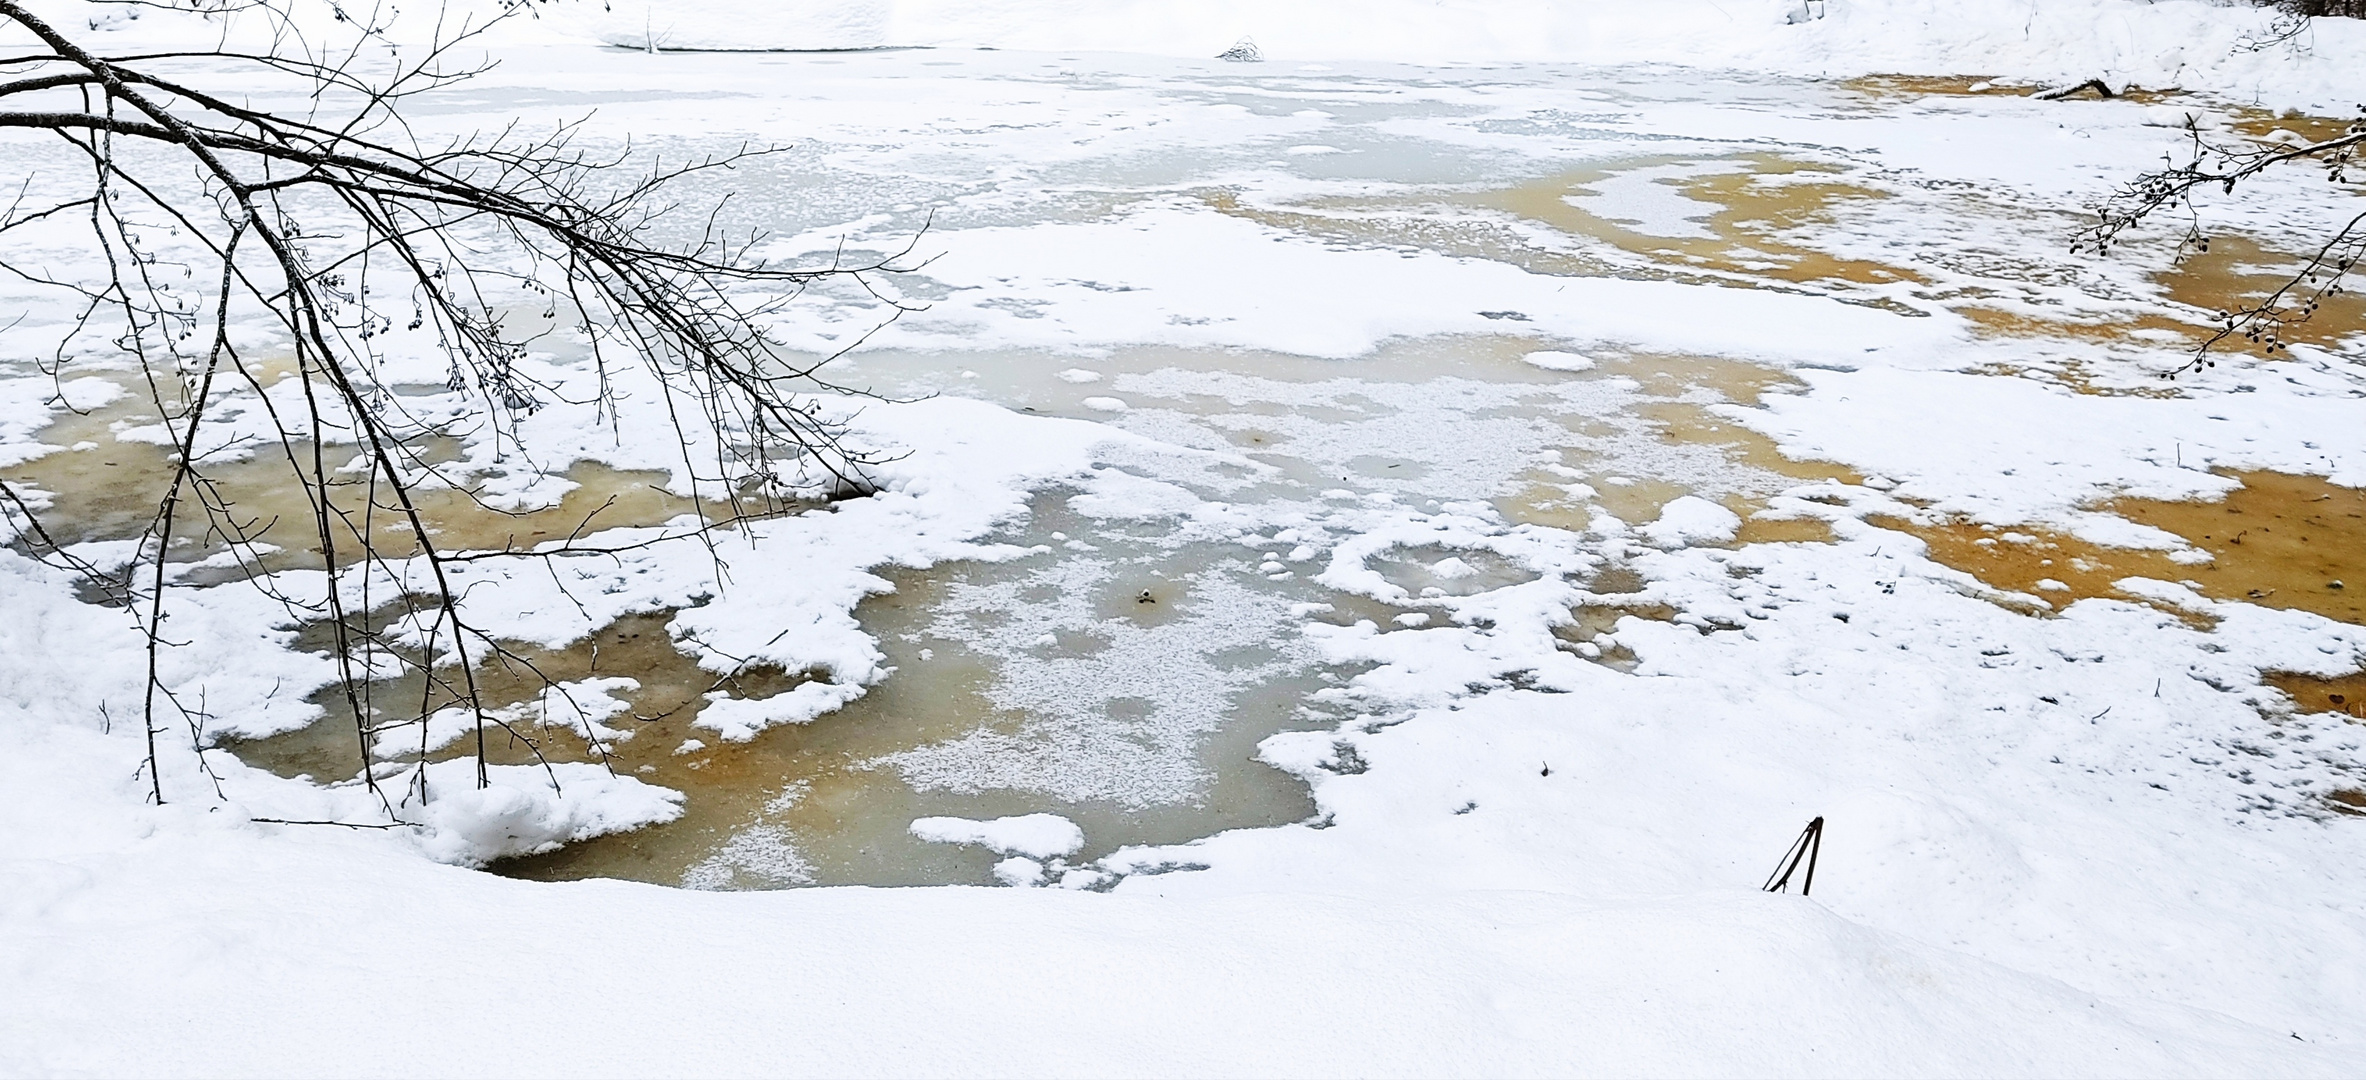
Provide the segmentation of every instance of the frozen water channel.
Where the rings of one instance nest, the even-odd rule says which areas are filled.
[[[1720,445],[1702,407],[1756,392],[1710,362],[1644,349],[1560,351],[1516,300],[1411,335],[1376,325],[1353,296],[1266,315],[1282,326],[1350,323],[1351,335],[1282,350],[1196,330],[1225,320],[1170,312],[1154,334],[1094,324],[1094,299],[1121,300],[1140,285],[1071,277],[1060,252],[1024,253],[1029,238],[1184,214],[1220,231],[1266,215],[1323,250],[1496,256],[1565,272],[1668,274],[1647,248],[1625,253],[1565,221],[1535,221],[1485,205],[1494,192],[1560,182],[1540,196],[1609,235],[1737,245],[1729,208],[1677,186],[1762,168],[1770,152],[1655,131],[1634,103],[1677,89],[1647,73],[1546,73],[1553,107],[1506,118],[1496,74],[1448,77],[1190,67],[1146,72],[1094,62],[918,53],[722,59],[825,100],[839,115],[794,149],[730,177],[732,192],[793,258],[826,244],[860,260],[918,236],[917,271],[887,280],[904,301],[930,305],[834,363],[832,378],[895,398],[968,395],[1026,413],[1096,420],[1167,448],[1104,460],[1134,491],[1043,491],[995,538],[1023,556],[894,573],[895,590],[855,612],[887,659],[866,695],[820,718],[730,741],[693,726],[700,712],[781,687],[713,689],[694,665],[627,644],[668,631],[664,612],[604,629],[607,665],[579,641],[580,675],[635,680],[610,764],[690,794],[682,819],[499,866],[533,877],[620,876],[705,887],[1060,879],[1094,885],[1135,868],[1113,852],[1313,817],[1302,779],[1257,759],[1265,737],[1387,712],[1346,685],[1362,665],[1329,662],[1302,637],[1306,623],[1410,628],[1455,618],[1454,601],[1549,578],[1578,588],[1611,561],[1560,530],[1614,512],[1645,523],[1672,497],[1698,492],[1745,512],[1798,479],[1767,448]],[[1081,825],[1084,842],[1041,867],[915,837],[906,826],[925,815],[992,818],[1053,812]],[[248,761],[328,780],[349,768],[347,721],[330,718],[305,731],[238,744]],[[779,330],[822,354],[886,318],[869,295],[812,296]],[[550,91],[494,103],[622,117],[680,104],[672,94]],[[1083,340],[1069,344],[1005,330],[1046,319],[1053,304],[1081,304]],[[941,273],[956,261],[1048,283],[984,288]],[[724,131],[702,141],[657,134],[656,150],[678,156],[729,148]],[[570,496],[578,502],[648,483],[640,474],[601,475]],[[934,95],[939,116],[898,118],[914,88]],[[539,749],[567,755],[563,734]]]
[[[1661,598],[1617,609],[1602,598],[1648,587],[1629,562],[1668,548],[1832,541],[1822,520],[1798,510],[1802,484],[1895,486],[1863,469],[1780,451],[1759,429],[1766,396],[1801,392],[1801,370],[1845,371],[1868,355],[1913,369],[1944,349],[2045,377],[2090,374],[2102,360],[2161,356],[2182,329],[2136,315],[2171,284],[2062,256],[2073,185],[2097,176],[2095,143],[2143,145],[2152,104],[2094,105],[2076,143],[2002,167],[1979,147],[2058,132],[2061,107],[1945,86],[1701,78],[1652,68],[1395,68],[917,51],[788,56],[601,55],[596,78],[569,53],[515,58],[488,84],[426,103],[423,122],[462,130],[522,111],[529,126],[598,110],[598,134],[676,159],[773,139],[794,147],[711,180],[783,260],[899,256],[909,271],[880,279],[907,315],[857,287],[817,288],[773,327],[845,383],[896,401],[961,398],[1107,428],[1087,473],[1041,480],[969,557],[880,570],[889,585],[852,612],[878,653],[850,700],[788,724],[763,717],[769,699],[828,681],[782,666],[767,685],[725,681],[691,617],[706,596],[660,596],[547,656],[619,704],[610,767],[688,793],[681,819],[497,865],[530,878],[616,876],[708,888],[996,881],[1098,887],[1178,860],[1129,852],[1316,817],[1306,770],[1358,770],[1355,755],[1277,759],[1261,750],[1276,733],[1391,724],[1417,705],[1530,685],[1518,666],[1457,686],[1384,692],[1357,679],[1372,663],[1323,646],[1329,631],[1414,632],[1550,611],[1563,652],[1620,666],[1619,618],[1684,618]],[[324,781],[343,780],[337,719],[234,744],[246,761]],[[922,838],[915,819],[1066,817],[1083,840],[1054,848]],[[664,460],[596,444],[579,450],[587,492],[646,491]],[[84,419],[52,438],[81,446],[19,468],[54,489],[104,446]],[[797,550],[758,548],[739,573],[796,574]],[[1918,134],[1940,122],[1977,134],[1956,144]],[[543,752],[582,755],[562,722]]]
[[[775,145],[681,194],[785,265],[892,261],[896,271],[821,282],[765,318],[784,349],[870,397],[802,386],[795,402],[865,456],[870,485],[737,484],[730,417],[672,425],[658,379],[626,359],[597,368],[559,306],[522,294],[505,314],[536,339],[511,368],[542,404],[520,416],[454,387],[434,339],[380,319],[349,355],[378,403],[419,420],[424,526],[450,552],[455,613],[508,651],[473,668],[494,725],[416,671],[415,635],[365,650],[366,694],[339,693],[327,589],[383,625],[420,565],[408,523],[373,514],[366,468],[325,496],[393,560],[382,575],[329,573],[267,414],[307,416],[269,321],[233,315],[243,361],[193,445],[207,500],[167,547],[159,678],[187,708],[141,734],[148,652],[127,613],[20,533],[0,553],[0,947],[27,988],[0,1017],[0,1073],[273,1072],[329,1060],[350,1071],[1696,1073],[2359,1074],[2366,1015],[2366,347],[2358,298],[2339,297],[2272,359],[2237,352],[2171,381],[2218,308],[2271,284],[2361,197],[2314,167],[2284,167],[2200,208],[2211,250],[2179,259],[2149,231],[2099,259],[2068,251],[2086,202],[2183,146],[2187,117],[2213,137],[2279,143],[2345,128],[2365,30],[2243,52],[2263,9],[2192,2],[1836,2],[1787,22],[1788,2],[1543,5],[1537,50],[1754,68],[1302,61],[1293,50],[1484,14],[1488,35],[1527,34],[1518,4],[1267,5],[1310,36],[1258,32],[1265,62],[940,47],[817,54],[683,54],[520,42],[481,77],[407,102],[423,142],[578,123],[582,149],[655,162]],[[73,296],[0,279],[0,473],[76,559],[128,568],[177,444],[106,326],[75,333]],[[865,9],[1017,25],[1036,43],[1170,8],[1197,25],[1223,6],[898,4]],[[520,1005],[600,1018],[553,1042],[485,1032],[354,1044],[352,1032],[440,1026]],[[12,266],[93,273],[87,222],[56,215],[8,229]],[[1812,898],[1759,887],[1809,818],[1827,822]],[[0,159],[36,193],[88,181],[30,136],[0,135]],[[2031,84],[2100,65],[2123,93],[2039,102]],[[142,225],[139,248],[167,278],[193,240]],[[243,565],[213,529],[226,518],[271,526]],[[798,501],[702,532],[752,491]],[[351,450],[325,415],[326,472]],[[292,607],[241,580],[260,566]]]
[[[913,389],[935,377],[1024,411],[1096,415],[1171,448],[1167,453],[1113,456],[1103,468],[1137,478],[1126,492],[1045,490],[998,539],[1025,552],[1009,562],[953,563],[894,575],[897,590],[856,610],[893,665],[882,683],[836,713],[734,745],[706,736],[652,766],[693,796],[684,821],[590,841],[503,868],[532,876],[623,875],[707,885],[983,880],[990,859],[912,838],[905,825],[923,815],[987,818],[1054,812],[1083,826],[1084,844],[1051,869],[1054,876],[1134,845],[1176,844],[1221,829],[1303,821],[1315,814],[1301,779],[1257,760],[1259,742],[1281,730],[1327,730],[1388,711],[1347,686],[1361,666],[1329,662],[1302,635],[1307,624],[1408,627],[1453,620],[1457,601],[1548,578],[1580,586],[1605,564],[1553,530],[1520,523],[1520,514],[1549,517],[1589,475],[1630,481],[1630,502],[1701,490],[1740,505],[1795,482],[1703,443],[1672,442],[1637,406],[1671,400],[1614,367],[1579,379],[1523,362],[1532,341],[1454,337],[1391,346],[1355,365],[1274,354],[1141,347],[1102,353],[868,354],[845,367]],[[1115,880],[1103,869],[1084,868],[1078,882]],[[1000,866],[1033,881],[1035,868]]]

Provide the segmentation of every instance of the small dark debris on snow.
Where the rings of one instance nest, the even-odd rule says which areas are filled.
[[[1242,37],[1226,50],[1217,55],[1217,59],[1234,62],[1262,62],[1262,52],[1250,37]]]

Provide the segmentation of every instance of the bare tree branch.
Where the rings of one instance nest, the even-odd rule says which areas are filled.
[[[267,19],[271,47],[256,52],[217,48],[102,57],[14,0],[0,0],[0,22],[32,34],[46,50],[0,59],[0,129],[54,132],[89,166],[88,176],[41,200],[30,177],[0,220],[0,237],[87,217],[94,272],[31,266],[0,247],[0,270],[68,297],[74,314],[59,331],[49,371],[90,350],[131,358],[171,436],[170,471],[132,568],[104,572],[45,529],[37,502],[0,480],[0,507],[21,544],[115,596],[147,639],[147,775],[156,801],[169,795],[154,738],[171,710],[183,717],[202,765],[206,707],[185,707],[165,673],[177,541],[199,538],[187,522],[203,514],[202,546],[217,545],[297,622],[326,627],[343,706],[353,717],[361,782],[379,791],[381,733],[416,722],[422,740],[402,802],[426,799],[426,732],[432,715],[458,707],[475,727],[476,784],[486,785],[492,727],[540,756],[539,743],[498,714],[477,672],[487,662],[541,671],[465,616],[456,565],[607,554],[738,528],[828,499],[868,495],[875,458],[850,450],[808,395],[840,391],[763,328],[784,305],[825,279],[856,282],[895,316],[908,309],[870,280],[898,270],[912,249],[875,259],[784,267],[755,256],[764,235],[730,233],[712,206],[676,241],[679,183],[783,151],[759,146],[679,164],[638,166],[631,147],[601,155],[579,146],[580,123],[530,138],[512,129],[438,141],[421,137],[403,118],[404,102],[484,72],[453,53],[485,28],[462,24],[403,60],[312,42],[286,0],[194,0],[197,11]],[[472,394],[497,446],[516,445],[518,420],[557,399],[526,367],[536,340],[561,328],[581,335],[600,381],[590,404],[615,421],[615,364],[636,363],[659,388],[694,492],[715,492],[719,510],[695,497],[696,525],[622,543],[586,542],[594,510],[562,541],[490,551],[445,551],[418,494],[429,486],[469,490],[423,449],[450,422],[414,418],[383,376],[387,335],[412,334],[448,365],[448,388]],[[268,537],[279,520],[242,514],[205,463],[223,393],[254,395],[307,506],[309,541],[327,580],[316,599],[282,590]],[[261,315],[293,358],[293,390],[267,387],[233,341],[234,326]],[[370,687],[387,662],[424,676],[421,698],[406,720],[380,722]],[[204,88],[184,68],[239,87],[239,102]],[[295,112],[246,103],[276,91],[303,101]],[[354,25],[362,41],[382,36],[383,26]],[[398,799],[379,792],[390,820]]]
[[[2232,195],[2240,185],[2278,165],[2311,160],[2321,162],[2330,183],[2347,184],[2366,140],[2366,106],[2360,106],[2361,119],[2340,136],[2295,146],[2216,142],[2202,131],[2196,118],[2188,115],[2184,127],[2189,143],[2187,160],[2139,176],[2094,207],[2098,221],[2081,232],[2072,249],[2107,256],[2125,233],[2164,211],[2182,213],[2184,222],[2179,251],[2207,251],[2209,242],[2193,199],[2196,191],[2212,189]],[[2211,351],[2237,336],[2271,356],[2286,351],[2285,328],[2315,317],[2325,299],[2342,292],[2346,279],[2366,253],[2366,212],[2333,229],[2300,269],[2262,299],[2219,312],[2217,326],[2179,373],[2212,365]]]

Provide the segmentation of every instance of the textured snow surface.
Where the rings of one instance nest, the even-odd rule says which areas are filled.
[[[748,866],[779,882],[815,878],[787,827],[741,830],[673,889],[608,881],[529,885],[465,867],[676,817],[677,794],[591,767],[430,771],[427,809],[342,776],[283,781],[199,743],[302,727],[333,672],[266,598],[232,587],[177,592],[164,681],[205,690],[208,728],[162,727],[166,805],[151,805],[140,745],[142,651],[127,619],[11,549],[0,562],[0,1075],[349,1074],[2359,1075],[2366,1072],[2366,828],[2323,807],[2366,768],[2360,726],[2294,712],[2264,673],[2346,674],[2366,663],[2366,629],[2131,579],[2122,598],[2004,597],[1873,521],[1928,512],[2208,558],[2094,507],[2114,496],[2216,498],[2241,468],[2366,480],[2356,340],[2270,366],[2233,358],[2164,396],[2086,393],[1998,368],[2082,363],[2107,390],[2154,388],[2176,351],[1984,337],[1927,292],[2000,286],[1980,260],[2031,259],[2026,309],[2101,320],[2160,299],[2136,268],[2058,261],[2063,210],[2175,147],[2183,104],[1928,98],[1881,111],[1810,77],[1904,72],[2180,86],[2246,102],[2347,111],[2366,63],[2359,26],[2320,23],[2303,53],[2238,48],[2266,16],[2190,0],[1238,3],[888,0],[763,4],[558,4],[497,34],[506,65],[417,118],[428,135],[595,116],[598,137],[708,150],[750,139],[802,147],[741,174],[783,258],[905,244],[932,212],[921,271],[881,283],[924,304],[843,366],[892,399],[812,403],[882,454],[880,494],[757,526],[711,551],[649,548],[528,568],[471,564],[467,614],[507,638],[562,646],[621,616],[675,609],[676,645],[718,673],[751,659],[810,676],[790,691],[701,713],[714,743],[815,719],[897,676],[854,612],[888,570],[1059,554],[1012,584],[951,588],[932,625],[1001,667],[982,693],[1027,718],[875,762],[934,792],[1035,790],[1127,808],[1205,796],[1197,746],[1248,685],[1319,662],[1354,675],[1315,693],[1350,722],[1266,738],[1255,753],[1312,787],[1316,818],[1068,863],[1092,839],[1056,814],[919,818],[917,836],[1004,853],[993,887],[722,892]],[[1360,227],[1398,200],[1447,201],[1607,162],[1635,166],[1569,203],[1675,240],[1713,230],[1669,181],[1733,170],[1758,152],[1806,160],[1877,193],[1820,243],[1915,268],[1934,284],[1844,290],[1574,274]],[[1868,478],[1863,485],[1782,476],[1644,423],[1651,357],[1744,360],[1793,380],[1750,400],[1687,394],[1704,415]],[[1222,549],[1237,565],[1175,575],[1200,605],[1116,631],[1092,604],[1129,532]],[[51,377],[11,352],[0,375],[0,465],[35,459],[46,421],[119,394],[117,379]],[[682,446],[615,438],[585,411],[553,405],[523,432],[550,469],[586,460],[680,474]],[[818,355],[878,326],[876,297],[822,287],[772,329]],[[132,47],[211,24],[61,0],[41,6]],[[1813,898],[1755,891],[1782,847],[1812,815],[1829,822]],[[565,488],[470,440],[452,471],[521,506]],[[1832,527],[1834,542],[1733,547],[1739,495]],[[2248,230],[2282,236],[2347,206],[2313,179],[2267,210],[2209,206]],[[1638,479],[1692,492],[1625,521],[1596,497]],[[566,399],[588,398],[589,370],[539,352],[522,363]],[[1055,550],[1013,540],[1044,506],[1076,520]],[[650,55],[640,49],[931,48],[823,55]],[[649,389],[621,373],[624,427],[662,422]],[[1092,720],[1135,693],[1147,702],[1119,741]],[[1635,613],[1573,649],[1579,610]],[[1567,494],[1566,513],[1506,511],[1537,489]],[[1392,367],[1390,348],[1438,339],[1457,347]],[[246,397],[226,408],[225,442],[260,422]],[[1323,197],[1354,204],[1308,226],[1288,216]],[[1266,63],[1210,59],[1249,35]],[[1090,657],[1058,651],[1080,631],[1104,635]],[[1594,593],[1613,566],[1639,590]]]

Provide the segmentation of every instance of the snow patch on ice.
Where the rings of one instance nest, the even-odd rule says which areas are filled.
[[[1734,538],[1742,523],[1740,517],[1727,508],[1697,496],[1685,495],[1669,502],[1655,521],[1642,527],[1640,531],[1656,546],[1672,548],[1695,544],[1726,542]]]
[[[1021,855],[1040,860],[1074,853],[1084,845],[1082,829],[1065,817],[1044,813],[982,820],[951,817],[925,817],[911,821],[910,832],[916,837],[928,842],[979,845],[1001,854]]]
[[[1575,353],[1559,351],[1535,351],[1522,356],[1523,362],[1547,370],[1569,372],[1580,372],[1594,369],[1597,363],[1593,358]]]
[[[814,879],[812,862],[797,849],[790,831],[778,825],[758,824],[738,831],[710,856],[688,869],[681,882],[685,888],[702,890],[773,889],[811,883]]]

